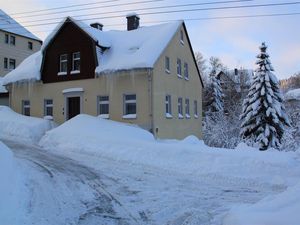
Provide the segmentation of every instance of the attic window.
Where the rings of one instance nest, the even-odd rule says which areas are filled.
[[[59,71],[58,75],[66,75],[67,73],[68,57],[68,55],[67,54],[64,54],[60,55],[60,64]]]
[[[75,52],[77,53],[73,53],[73,56],[72,69],[71,73],[74,72],[72,73],[76,72],[80,72],[80,52]]]
[[[183,46],[184,44],[184,34],[182,30],[180,32],[180,42]]]

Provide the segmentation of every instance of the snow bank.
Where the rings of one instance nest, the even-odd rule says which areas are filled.
[[[269,182],[273,184],[284,185],[288,183],[295,183],[295,177],[298,177],[295,171],[299,171],[300,165],[294,161],[295,153],[290,153],[274,151],[253,151],[253,149],[245,145],[241,145],[235,150],[227,150],[207,147],[203,142],[198,140],[194,137],[189,137],[182,141],[171,140],[163,141],[162,140],[156,141],[150,133],[140,128],[125,124],[86,115],[80,115],[52,130],[47,132],[41,140],[39,144],[46,149],[59,152],[74,158],[79,153],[78,160],[86,156],[93,156],[94,160],[98,157],[156,168],[180,173],[198,175],[212,175],[215,177],[230,177],[252,179],[259,179],[263,182]],[[289,176],[285,175],[289,172]]]
[[[24,116],[17,113],[13,111],[8,107],[4,106],[0,106],[0,139],[13,140],[19,142],[24,142],[33,144],[38,142],[43,135],[44,135],[47,130],[51,129],[54,125],[52,121],[37,118]]]
[[[285,100],[300,100],[300,89],[295,89],[288,91],[285,95]]]
[[[0,93],[7,93],[8,92],[4,86],[3,85],[3,79],[4,78],[0,77]]]
[[[264,199],[253,205],[240,205],[233,208],[228,215],[224,219],[223,225],[268,225],[266,224],[275,225],[294,225],[299,224],[300,218],[300,213],[299,215],[300,207],[300,182],[294,186],[287,189],[286,191],[274,196],[270,196]]]

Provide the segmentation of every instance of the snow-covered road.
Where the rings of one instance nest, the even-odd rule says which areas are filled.
[[[186,175],[144,166],[106,159],[99,159],[95,160],[92,156],[83,158],[80,163],[65,156],[57,155],[34,146],[14,143],[15,142],[4,142],[11,148],[18,160],[24,174],[26,186],[24,202],[25,213],[21,219],[23,225],[32,224],[46,225],[55,224],[98,224],[160,224],[176,225],[199,224],[203,225],[210,224],[221,224],[223,215],[235,204],[244,203],[253,203],[270,194],[281,192],[286,188],[282,185],[272,185],[267,182],[260,182],[256,180],[217,176],[216,174],[208,174],[200,177],[192,175]],[[73,154],[69,156],[77,160],[80,156]]]

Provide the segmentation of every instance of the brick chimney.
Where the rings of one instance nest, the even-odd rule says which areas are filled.
[[[135,13],[131,13],[126,16],[127,20],[127,29],[128,31],[138,29],[139,27],[139,23],[140,17]]]
[[[103,24],[97,22],[95,23],[91,23],[90,26],[97,29],[102,31],[103,29]]]

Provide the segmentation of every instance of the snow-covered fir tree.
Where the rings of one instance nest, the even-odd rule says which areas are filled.
[[[279,88],[279,84],[277,78],[272,72],[274,70],[269,59],[269,56],[266,51],[267,47],[264,42],[260,47],[260,53],[257,57],[258,59],[256,63],[258,66],[255,72],[252,83],[247,96],[243,104],[243,111],[240,119],[242,120],[241,129],[241,137],[249,142],[251,141],[259,145],[260,150],[265,150],[271,147],[279,149],[285,128],[285,125],[289,126],[290,124],[283,105],[282,102],[282,96]]]

